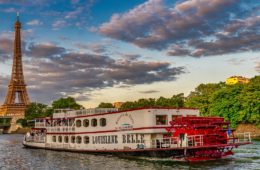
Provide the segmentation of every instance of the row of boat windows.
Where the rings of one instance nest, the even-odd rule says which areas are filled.
[[[168,125],[168,115],[156,115],[156,125]],[[172,120],[176,120],[178,118],[182,116],[180,115],[172,115],[172,117],[170,121]],[[192,117],[197,115],[187,115],[187,117],[191,116]]]
[[[88,127],[90,124],[90,122],[92,127],[96,127],[98,124],[98,120],[96,118],[92,118],[94,119],[91,119],[91,121],[87,119],[82,120],[84,121],[78,120],[76,122],[76,127],[81,127],[83,123],[84,128],[85,127]],[[99,125],[102,127],[106,126],[106,119],[104,118],[100,118],[99,121]]]
[[[82,137],[80,136],[71,136],[69,139],[69,136],[63,136],[65,137],[60,136],[56,137],[58,136],[52,136],[52,142],[56,142],[60,143],[64,142],[65,143],[70,143],[68,142],[73,143],[81,144],[82,142]],[[89,144],[90,140],[88,136],[84,136],[83,139],[84,144]]]

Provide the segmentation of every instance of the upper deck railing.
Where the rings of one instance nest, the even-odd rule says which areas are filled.
[[[107,113],[116,112],[119,110],[116,108],[90,108],[88,109],[75,110],[67,109],[59,109],[54,111],[53,117],[56,118],[70,117],[77,116],[89,115],[96,114]]]

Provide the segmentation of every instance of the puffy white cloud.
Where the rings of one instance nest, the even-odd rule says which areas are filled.
[[[228,53],[255,50],[259,50],[259,27],[260,25],[259,16],[249,6],[245,10],[244,7],[246,2],[233,0],[192,0],[180,1],[175,4],[164,4],[165,1],[161,0],[149,0],[142,4],[137,6],[125,13],[121,14],[114,14],[108,22],[102,24],[97,31],[101,34],[116,39],[132,43],[142,48],[147,48],[159,50],[167,50],[167,55],[178,56],[192,56],[196,57],[214,55],[224,54]]]
[[[32,20],[26,23],[27,25],[32,26],[38,26],[44,24],[42,22],[37,19],[33,19],[35,20]]]

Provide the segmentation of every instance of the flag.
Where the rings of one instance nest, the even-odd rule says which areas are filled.
[[[231,133],[230,125],[229,127],[228,125],[228,129],[227,133],[228,137],[230,137]]]

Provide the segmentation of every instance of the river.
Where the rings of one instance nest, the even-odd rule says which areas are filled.
[[[209,169],[220,170],[230,170],[234,169],[241,170],[260,169],[260,141],[252,141],[255,144],[243,146],[235,150],[235,155],[219,160],[196,163],[178,162],[170,160],[160,159],[146,159],[142,158],[130,159],[117,157],[109,155],[98,155],[63,152],[35,149],[28,149],[23,147],[22,142],[23,135],[0,135],[0,170],[5,170],[9,169],[18,170],[25,170],[29,169],[36,170],[57,170],[55,169],[79,170],[83,169],[90,170],[139,170],[184,169],[201,169],[205,170]]]

